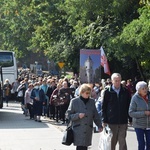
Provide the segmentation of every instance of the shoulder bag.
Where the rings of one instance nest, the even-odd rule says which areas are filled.
[[[69,146],[70,145],[74,142],[74,138],[72,126],[72,123],[70,123],[67,127],[65,131],[64,132],[62,142],[62,144]]]

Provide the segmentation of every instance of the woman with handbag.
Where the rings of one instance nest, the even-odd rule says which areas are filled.
[[[72,121],[72,126],[74,137],[74,142],[73,142],[76,147],[76,150],[87,150],[89,145],[91,145],[93,129],[93,120],[98,127],[100,132],[102,131],[102,127],[101,120],[96,109],[94,99],[90,98],[91,92],[91,88],[89,84],[82,84],[79,90],[79,97],[77,97],[71,100],[70,104],[66,113],[68,119]]]
[[[49,101],[50,105],[53,105],[55,108],[56,122],[59,122],[60,116],[61,116],[60,111],[60,106],[61,108],[60,103],[60,99],[58,95],[59,89],[63,86],[61,85],[63,84],[59,83],[58,82],[57,87],[53,92],[51,95],[50,99],[50,103]]]

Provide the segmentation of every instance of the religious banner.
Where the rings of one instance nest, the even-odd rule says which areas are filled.
[[[108,63],[107,58],[104,51],[103,47],[101,45],[100,51],[101,49],[101,66],[105,67],[104,68],[104,73],[108,74],[110,76],[111,75]]]
[[[80,52],[80,79],[81,83],[99,83],[101,78],[101,54],[99,48],[98,50],[94,49],[95,50],[89,49],[91,50],[87,49],[81,49]]]

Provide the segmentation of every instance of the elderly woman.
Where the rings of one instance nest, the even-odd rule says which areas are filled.
[[[136,85],[136,92],[133,96],[131,100],[130,106],[129,109],[129,114],[133,119],[133,126],[135,129],[136,134],[138,143],[138,150],[150,150],[150,94],[148,92],[148,88],[147,83],[143,81],[139,81]]]
[[[72,121],[72,125],[74,134],[74,144],[76,147],[77,145],[76,150],[87,150],[89,145],[91,145],[92,138],[93,124],[93,120],[98,127],[100,132],[102,129],[101,121],[95,106],[95,102],[94,99],[90,98],[91,93],[91,89],[90,85],[86,84],[82,84],[79,90],[79,97],[72,99],[68,108],[67,113],[66,113],[68,118]]]
[[[39,82],[35,82],[34,85],[34,87],[31,93],[31,96],[30,97],[33,101],[33,110],[35,121],[41,122],[42,111],[43,105],[45,105],[46,100],[44,92],[40,87],[40,83]]]

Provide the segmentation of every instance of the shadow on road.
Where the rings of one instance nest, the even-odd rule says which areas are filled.
[[[37,122],[33,120],[30,120],[28,115],[26,118],[22,113],[23,113],[19,105],[17,104],[10,104],[10,106],[9,107],[5,107],[2,109],[0,109],[0,129],[21,129],[38,128],[49,128],[49,127],[46,123],[48,122]]]

